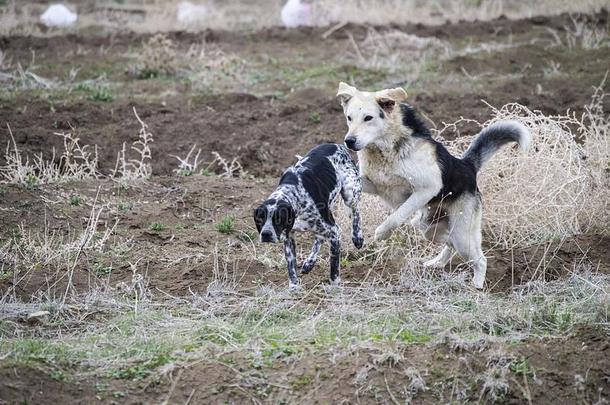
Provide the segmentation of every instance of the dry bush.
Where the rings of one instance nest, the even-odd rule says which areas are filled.
[[[597,21],[589,21],[585,18],[571,15],[571,24],[565,26],[561,32],[547,27],[547,31],[551,34],[553,41],[552,46],[566,47],[570,49],[580,48],[585,49],[599,49],[605,47],[610,47],[609,24],[602,25]]]
[[[213,150],[214,161],[208,166],[217,165],[222,170],[218,177],[225,177],[230,178],[239,173],[243,173],[243,168],[241,164],[236,157],[229,161],[224,158],[217,152]]]
[[[591,231],[608,232],[608,208],[607,203],[609,196],[607,167],[610,156],[610,126],[603,110],[603,94],[600,88],[584,116],[579,119],[572,115],[548,116],[517,104],[508,104],[499,109],[493,109],[494,118],[480,126],[486,126],[497,120],[516,119],[530,129],[533,137],[530,151],[525,154],[516,154],[505,150],[493,157],[479,175],[479,184],[484,200],[484,218],[486,238],[506,248],[525,246]],[[465,136],[446,143],[453,152],[459,155],[471,142],[474,136]],[[439,136],[456,126],[452,124],[440,130]],[[577,141],[577,135],[583,140],[582,144]]]
[[[359,43],[354,40],[353,36],[349,35],[352,51],[346,55],[346,60],[352,60],[356,65],[370,69],[384,69],[394,73],[398,70],[409,72],[409,80],[416,78],[428,59],[434,56],[439,57],[450,54],[448,45],[435,38],[425,38],[395,30],[381,31],[369,28],[365,39]]]
[[[136,77],[144,79],[153,78],[163,75],[175,75],[177,68],[177,62],[175,45],[171,39],[164,34],[157,34],[153,36],[144,44],[142,53],[137,55],[136,64],[129,68],[129,74]]]
[[[133,112],[140,125],[138,140],[133,142],[130,149],[135,152],[136,158],[130,159],[127,154],[125,142],[118,153],[115,168],[111,177],[119,179],[119,181],[131,181],[145,179],[149,178],[152,173],[151,154],[150,146],[154,140],[151,132],[149,131],[148,126],[138,115],[134,106]]]
[[[319,0],[314,3],[314,19],[317,25],[324,25],[335,22],[343,22],[368,23],[378,25],[409,22],[431,24],[442,24],[447,21],[456,22],[463,20],[488,20],[504,15],[510,18],[526,18],[535,15],[555,15],[564,12],[579,12],[588,13],[598,11],[606,5],[603,1],[591,0],[584,2],[573,2],[566,0],[546,0],[535,2],[524,2],[516,0],[488,0],[484,1],[452,0],[446,0],[430,2],[422,2],[415,0],[382,0],[373,2],[358,0],[344,0],[340,2],[332,0]]]
[[[54,133],[63,138],[64,148],[58,162],[55,158],[57,152],[53,149],[51,159],[45,160],[41,154],[35,156],[31,162],[28,156],[24,156],[18,148],[10,127],[6,125],[11,139],[7,144],[5,155],[6,165],[0,168],[0,183],[19,184],[31,189],[40,185],[69,180],[79,180],[99,177],[97,146],[80,145],[80,140],[73,131],[66,133]]]
[[[31,277],[42,269],[55,272],[54,280],[47,285],[43,285],[35,295],[39,293],[48,297],[60,297],[63,304],[72,288],[72,278],[76,267],[86,255],[96,252],[102,252],[107,246],[117,224],[101,226],[100,218],[106,207],[97,204],[97,196],[85,226],[80,232],[71,230],[67,233],[51,230],[45,221],[43,232],[35,232],[26,228],[24,224],[20,225],[14,236],[4,245],[0,247],[0,258],[2,258],[3,270],[10,273],[12,277],[12,283],[0,298],[0,303],[10,299],[15,301],[14,293],[20,289],[22,284],[27,284]],[[59,282],[66,280],[66,288],[64,293],[58,295],[56,289]]]
[[[199,166],[199,157],[201,153],[201,149],[196,149],[197,146],[198,145],[194,144],[189,151],[185,158],[182,158],[176,155],[169,155],[172,157],[176,158],[179,162],[178,168],[173,171],[181,175],[188,176],[194,173],[196,173]],[[193,157],[193,152],[195,152],[195,149],[196,153]]]
[[[227,53],[217,46],[206,44],[201,45],[192,45],[186,53],[184,63],[185,67],[183,72],[190,80],[194,85],[194,89],[207,90],[213,88],[217,91],[242,91],[244,86],[250,84],[247,81],[249,76],[248,71],[248,65],[247,61],[232,53]]]

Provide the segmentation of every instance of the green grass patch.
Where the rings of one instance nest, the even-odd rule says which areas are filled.
[[[509,369],[515,374],[528,377],[534,375],[535,370],[533,368],[530,364],[528,358],[522,358],[521,360],[510,362]]]
[[[229,234],[233,232],[235,228],[235,222],[236,220],[234,215],[230,214],[224,217],[217,223],[215,227],[218,232],[225,234]]]
[[[318,124],[321,123],[321,117],[320,113],[316,112],[312,112],[311,114],[310,112],[309,118],[310,122],[314,124]]]
[[[133,204],[129,202],[120,202],[118,203],[117,204],[117,209],[122,212],[126,212],[131,210],[133,208]]]
[[[107,87],[99,87],[101,88],[97,88],[94,92],[90,94],[89,99],[90,100],[100,102],[110,102],[114,101],[115,97]]]
[[[77,195],[72,195],[70,198],[69,202],[71,206],[79,206],[81,205],[83,201],[81,197]]]
[[[35,176],[32,174],[28,174],[26,177],[24,184],[23,184],[26,190],[34,190],[38,188],[39,186],[39,179]]]
[[[165,231],[166,227],[163,223],[155,222],[154,222],[149,225],[149,230],[157,232]]]

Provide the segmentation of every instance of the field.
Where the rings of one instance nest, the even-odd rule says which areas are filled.
[[[178,27],[154,1],[82,2],[83,17],[76,29],[48,30],[34,21],[42,2],[0,2],[0,146],[0,267],[0,404],[75,403],[177,404],[230,403],[531,403],[609,404],[610,400],[610,99],[610,24],[607,11],[592,3],[539,1],[535,9],[515,1],[445,1],[432,10],[412,2],[413,14],[378,6],[367,18],[349,7],[363,2],[347,1],[312,27],[286,30],[264,9],[279,13],[279,2],[214,2],[223,13],[199,27]],[[402,85],[436,136],[458,155],[485,124],[501,118],[519,119],[533,132],[533,146],[526,155],[505,147],[478,176],[484,200],[484,246],[489,268],[484,291],[471,287],[471,269],[457,257],[443,270],[425,270],[421,264],[439,251],[406,224],[387,242],[374,243],[372,234],[387,213],[378,199],[366,195],[362,203],[366,246],[356,251],[349,238],[349,216],[341,202],[334,209],[343,231],[342,285],[332,288],[328,282],[328,247],[298,291],[290,291],[281,246],[259,243],[251,212],[274,188],[283,169],[319,142],[341,142],[347,129],[335,89],[342,80],[370,90]],[[299,264],[307,254],[312,238],[298,236]],[[319,1],[318,15],[331,2]],[[347,15],[348,22],[337,24],[337,15]]]

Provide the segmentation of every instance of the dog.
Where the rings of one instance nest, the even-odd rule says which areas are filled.
[[[337,95],[341,100],[348,127],[344,142],[349,149],[357,152],[362,180],[363,192],[378,195],[394,212],[375,230],[375,240],[379,241],[388,238],[393,230],[411,218],[411,224],[422,231],[425,238],[445,245],[439,255],[423,264],[427,267],[442,268],[447,264],[455,252],[472,263],[474,270],[473,285],[479,289],[484,287],[487,263],[481,247],[481,231],[482,205],[481,196],[477,186],[477,172],[505,144],[514,142],[526,151],[532,137],[526,127],[517,121],[498,121],[483,129],[460,159],[452,156],[442,144],[432,138],[431,133],[412,106],[404,102],[408,95],[402,88],[388,89],[375,92],[364,92],[344,83],[340,83]]]
[[[273,243],[282,240],[284,244],[284,252],[287,263],[290,289],[297,288],[299,283],[296,270],[296,246],[294,238],[294,231],[302,232],[307,231],[314,233],[315,239],[311,252],[303,264],[300,274],[307,274],[312,270],[323,242],[328,241],[330,245],[330,283],[336,286],[340,281],[340,228],[335,222],[331,210],[332,204],[340,193],[345,204],[351,209],[352,223],[352,240],[356,248],[360,249],[364,241],[362,232],[359,205],[362,189],[358,167],[345,147],[337,144],[325,144],[314,147],[306,156],[299,159],[297,163],[284,172],[276,189],[254,212],[254,220],[262,243]]]

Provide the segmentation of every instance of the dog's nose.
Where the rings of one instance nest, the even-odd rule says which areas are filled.
[[[345,145],[346,145],[348,149],[355,150],[356,150],[355,145],[356,147],[356,139],[352,137],[346,137],[345,140]]]
[[[273,236],[271,231],[266,230],[261,233],[261,241],[264,242],[272,242]]]

